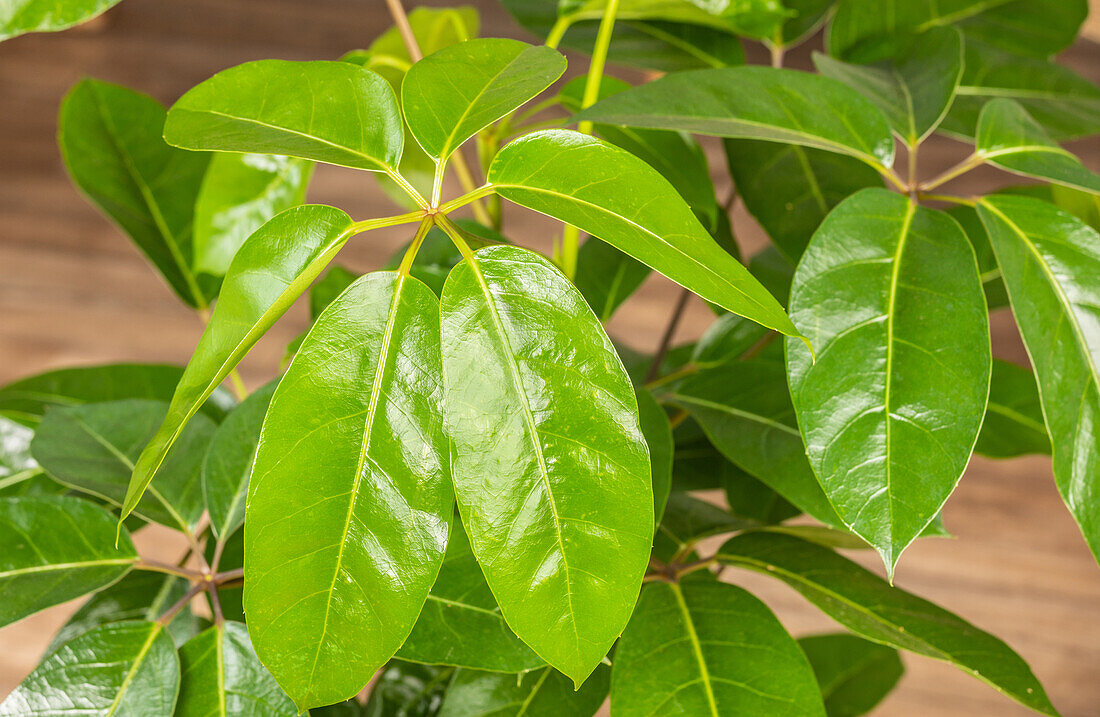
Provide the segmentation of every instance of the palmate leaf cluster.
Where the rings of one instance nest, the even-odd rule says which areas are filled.
[[[1088,10],[1084,0],[920,1],[824,0],[502,0],[517,21],[546,44],[482,38],[470,8],[416,9],[409,17],[414,44],[396,28],[339,60],[250,62],[218,73],[166,108],[139,92],[89,78],[76,85],[60,105],[59,148],[74,182],[134,243],[206,326],[186,367],[124,364],[44,372],[0,390],[0,625],[90,593],[34,672],[0,705],[0,714],[592,715],[609,696],[612,715],[858,715],[872,709],[902,677],[901,650],[949,662],[1038,713],[1058,714],[1027,664],[997,637],[890,583],[903,551],[917,538],[946,534],[939,516],[974,452],[997,458],[1049,453],[1057,485],[1093,554],[1099,554],[1100,179],[1058,143],[1100,132],[1100,91],[1050,58],[1073,41]],[[716,319],[700,341],[644,355],[612,342],[602,326],[654,271],[712,305]],[[397,205],[393,216],[355,219],[336,207],[303,203],[315,164],[366,170]],[[727,567],[755,571],[785,582],[847,631],[796,640]],[[308,293],[312,323],[269,383],[248,394],[234,367],[292,305]],[[0,9],[0,38],[66,27],[109,8],[114,2],[17,0]],[[383,269],[360,276],[332,262],[345,244],[374,229],[407,225],[411,239]],[[502,199],[561,222],[552,257],[524,247],[503,221]],[[129,533],[152,521],[184,533],[192,549],[175,565],[139,557]],[[988,312],[1010,306],[1031,359],[1031,369],[991,358]],[[1036,182],[973,198],[951,195],[949,181],[985,163]],[[970,144],[957,165],[935,177],[920,172],[918,148],[935,133]],[[740,200],[772,240],[763,252],[742,259],[727,210]],[[693,135],[721,137],[736,195],[717,198],[707,156]],[[823,27],[815,74],[781,68],[784,53]],[[603,60],[667,73],[637,87],[603,73]],[[560,47],[592,54],[592,70],[568,83]],[[886,580],[836,551],[877,550]],[[742,43],[764,43],[775,66],[746,66]],[[466,193],[443,197],[452,168]],[[908,153],[908,177],[893,169],[898,152]],[[375,677],[367,703],[352,699]],[[697,492],[723,490],[724,506]]]

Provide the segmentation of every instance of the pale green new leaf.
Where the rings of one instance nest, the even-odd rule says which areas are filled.
[[[451,439],[455,497],[475,555],[510,627],[541,657],[580,684],[597,667],[627,622],[648,560],[653,532],[653,500],[648,449],[639,428],[635,393],[610,341],[583,298],[556,268],[534,253],[506,245],[480,249],[451,272],[441,301],[446,429]]]
[[[393,272],[377,272],[361,277],[322,313],[276,389],[264,422],[248,492],[246,513],[244,606],[257,654],[301,710],[352,698],[403,643],[415,623],[443,559],[453,508],[448,466],[448,447],[439,406],[442,399],[438,302],[429,289],[415,279]]]
[[[189,420],[247,352],[306,289],[344,244],[353,231],[352,221],[343,211],[321,205],[304,205],[279,214],[250,236],[234,258],[223,282],[220,296],[211,318],[176,389],[164,423],[137,460],[123,506],[122,519],[132,511]]]
[[[0,41],[30,32],[45,32],[63,30],[93,18],[117,4],[121,0],[6,0],[0,7]]]
[[[571,224],[611,244],[711,302],[790,336],[799,334],[778,303],[746,270],[711,238],[673,187],[648,164],[623,150],[585,135],[565,130],[550,130],[525,136],[500,150],[489,169],[488,180],[500,195],[509,200]],[[630,90],[608,99],[626,96]]]
[[[936,516],[965,470],[983,419],[988,392],[991,358],[987,309],[973,249],[959,225],[946,214],[917,206],[904,196],[881,189],[867,189],[840,203],[820,227],[798,265],[791,294],[791,313],[808,331],[816,357],[795,341],[787,344],[787,368],[791,395],[810,462],[828,498],[847,527],[877,549],[891,573],[902,551]]]
[[[814,673],[798,645],[764,604],[741,588],[713,580],[675,583],[656,582],[646,586],[614,656],[611,692],[611,717],[642,715],[690,715],[720,717],[727,715],[757,715],[801,717],[826,716]]]

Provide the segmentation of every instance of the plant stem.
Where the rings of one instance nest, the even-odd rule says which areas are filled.
[[[145,559],[140,559],[132,565],[134,569],[168,574],[178,576],[190,580],[201,578],[203,576],[201,572],[153,560]]]
[[[420,248],[426,235],[433,224],[431,215],[425,215],[423,218],[409,247],[404,254],[399,267],[399,273],[406,277],[410,276],[410,270],[415,259],[416,255]]]
[[[683,289],[679,297],[662,336],[659,346],[648,371],[645,380],[647,384],[653,382],[660,373],[660,369],[687,305],[691,292],[687,289]]]
[[[975,152],[964,160],[930,180],[919,184],[918,189],[921,193],[935,188],[982,165],[986,159],[980,152]]]
[[[645,383],[644,388],[651,390],[691,375],[698,371],[698,366],[692,364],[688,364],[683,367],[673,372]]]
[[[431,204],[420,194],[418,190],[409,183],[397,170],[390,168],[385,169],[386,174],[406,192],[422,209],[426,210],[431,208]]]
[[[389,11],[402,38],[410,57],[414,63],[420,60],[423,56],[402,4],[401,0],[386,0]]]
[[[489,184],[485,184],[457,198],[442,204],[436,209],[439,214],[447,214],[456,209],[472,202],[480,198],[494,193],[495,189],[493,185]]]
[[[220,626],[225,623],[224,617],[220,603],[217,587],[214,582],[211,580],[206,582],[206,587],[211,603],[211,608],[213,615],[215,625]]]
[[[358,221],[353,223],[351,227],[351,232],[353,235],[363,233],[375,229],[381,228],[419,221],[425,214],[425,210],[418,210],[404,214],[388,217]]]
[[[472,263],[475,261],[472,251],[461,235],[456,225],[444,214],[437,214],[433,216],[433,220],[452,240],[464,258]]]
[[[189,604],[193,598],[206,589],[206,582],[202,581],[195,584],[174,604],[163,614],[158,618],[157,623],[164,627],[170,623],[177,613]]]
[[[771,66],[774,68],[782,68],[783,66],[785,55],[785,47],[780,44],[769,44],[771,59]]]
[[[918,168],[918,163],[919,143],[908,145],[908,166],[907,170],[908,178],[908,191],[912,199],[916,199]]]
[[[909,188],[893,168],[888,168],[878,164],[870,164],[875,169],[891,184],[900,192],[908,194]]]
[[[968,198],[949,195],[934,194],[918,191],[917,195],[919,199],[931,201],[939,201],[969,206],[975,206],[977,202],[977,198]]]
[[[573,20],[571,16],[559,16],[549,32],[544,45],[556,50],[564,35],[568,30],[572,24]]]
[[[210,578],[214,583],[220,585],[237,580],[243,579],[244,572],[242,568],[216,573]]]

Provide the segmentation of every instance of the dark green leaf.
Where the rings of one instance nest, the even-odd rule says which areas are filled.
[[[640,427],[649,450],[654,501],[654,522],[659,525],[671,488],[673,455],[674,451],[672,434],[668,416],[649,391],[638,386],[636,393],[638,403]]]
[[[1034,374],[1029,369],[995,358],[992,365],[992,374],[989,399],[985,418],[975,451],[983,455],[996,458],[1006,458],[1033,453],[1050,455],[1051,445],[1045,424]]]
[[[839,633],[802,637],[798,642],[814,670],[823,696],[828,717],[857,717],[871,711],[897,684],[905,670],[896,650],[847,634]]]
[[[56,479],[75,489],[100,497],[117,506],[123,502],[135,460],[164,418],[168,406],[164,402],[132,399],[128,400],[51,409],[39,425],[32,447],[33,454],[40,465]],[[180,530],[193,530],[201,517],[204,509],[201,474],[203,457],[216,428],[212,421],[198,414],[181,433],[176,449],[167,459],[135,512],[143,517]]]
[[[825,714],[814,673],[798,645],[764,604],[741,588],[716,581],[678,583],[653,582],[643,590],[639,603],[616,651],[612,676],[612,715],[786,715],[804,717]]]
[[[544,46],[533,46],[510,39],[486,38],[470,40],[441,50],[416,63],[407,73],[401,86],[402,109],[414,137],[427,154],[442,163],[471,136],[510,113],[543,91],[560,77],[566,66],[566,59],[555,50]]]
[[[975,208],[970,206],[960,205],[947,210],[948,214],[958,222],[966,234],[975,252],[988,308],[991,311],[1008,305],[1008,299],[1001,276],[1001,272],[990,244],[988,234]]]
[[[894,146],[888,123],[877,108],[856,91],[835,80],[799,71],[761,67],[735,67],[673,74],[606,98],[572,118],[601,123],[659,129],[681,130],[708,135],[766,140],[807,146],[853,156],[872,166],[891,167],[894,157]]]
[[[264,424],[248,494],[246,514],[244,605],[257,653],[301,710],[352,698],[396,651],[411,631],[443,558],[453,507],[448,478],[448,451],[438,407],[442,396],[437,299],[423,284],[398,273],[378,272],[360,278],[319,317],[274,393]]]
[[[677,491],[669,495],[664,516],[659,528],[659,532],[674,542],[680,551],[689,549],[702,539],[755,527],[756,522],[734,516],[714,504]]]
[[[769,246],[752,257],[748,264],[750,272],[783,304],[788,303],[795,267],[790,260],[774,246]]]
[[[824,547],[786,535],[758,532],[734,537],[719,551],[718,556],[724,563],[757,571],[782,580],[846,628],[870,640],[952,663],[1021,703],[1043,714],[1057,715],[1045,692],[1025,662],[1002,641],[929,602],[887,583],[862,567]]]
[[[297,717],[298,710],[259,661],[251,645],[247,628],[242,623],[228,622],[211,627],[186,643],[179,651],[181,675],[178,704],[174,713],[174,717],[208,717],[212,715],[240,717]]]
[[[269,404],[278,382],[273,381],[249,395],[213,433],[202,464],[202,489],[214,536],[223,541],[244,523],[245,501],[260,433]]]
[[[780,35],[772,39],[772,44],[789,47],[799,43],[813,33],[825,20],[836,0],[783,0],[784,7],[793,12],[794,16],[787,19],[783,26]]]
[[[49,654],[0,706],[2,717],[25,717],[29,715],[49,715],[53,717],[95,715],[171,715],[178,695],[180,679],[179,660],[171,638],[162,626],[154,622],[133,621],[108,624],[86,633]]]
[[[117,4],[120,0],[11,0],[0,7],[0,40],[6,39],[30,32],[56,31],[65,29],[91,19]]]
[[[361,275],[351,271],[341,266],[331,266],[324,276],[312,286],[309,293],[310,314],[311,320],[315,321],[328,306]]]
[[[814,53],[813,62],[822,74],[841,81],[860,92],[878,106],[885,114],[896,134],[911,147],[916,146],[936,128],[950,108],[963,71],[963,44],[960,32],[951,26],[934,26],[928,30],[911,38],[908,46],[889,60],[869,65],[849,64],[820,53]]]
[[[277,155],[218,153],[210,162],[194,207],[194,224],[193,271],[221,277],[226,273],[233,257],[249,236],[275,215],[304,201],[313,163],[304,160]]]
[[[161,137],[165,122],[165,109],[153,98],[113,84],[87,79],[74,86],[62,103],[59,120],[58,144],[72,179],[83,192],[130,237],[184,302],[194,307],[205,307],[214,292],[200,286],[192,270],[192,225],[195,202],[210,155],[185,152],[170,147]]]
[[[137,556],[128,534],[124,532],[115,548],[112,516],[100,507],[79,498],[49,497],[0,499],[0,591],[6,596],[0,603],[0,627],[43,609],[83,595],[115,582],[129,571]]]
[[[979,118],[975,154],[996,166],[1019,175],[1039,178],[1062,185],[1100,194],[1100,177],[1086,168],[1078,158],[1055,143],[1046,132],[1027,112],[1020,104],[1010,99],[993,99],[986,104]]]
[[[787,344],[787,363],[790,391],[810,462],[828,498],[847,527],[877,549],[891,573],[903,549],[922,532],[950,496],[968,462],[984,416],[991,362],[988,316],[974,253],[960,226],[943,212],[919,207],[900,194],[869,188],[844,201],[830,214],[812,240],[797,269],[789,307],[801,325],[809,327],[816,360],[801,345]]]
[[[455,672],[454,668],[440,668],[393,660],[382,671],[371,693],[365,708],[359,707],[357,703],[351,702],[310,711],[312,717],[434,717],[439,714],[447,687]]]
[[[499,194],[516,203],[565,221],[602,239],[685,286],[703,298],[791,336],[798,333],[776,301],[748,273],[744,267],[716,245],[671,185],[648,164],[623,150],[575,132],[558,130],[533,133],[509,144],[496,156],[489,170],[488,181],[495,186]],[[625,96],[629,91],[608,99]]]
[[[721,473],[722,487],[725,492],[730,511],[734,516],[767,525],[779,523],[789,518],[799,515],[802,511],[794,506],[766,484],[730,463],[729,468]]]
[[[169,144],[187,149],[279,154],[372,171],[394,172],[401,155],[403,143],[402,119],[394,91],[381,76],[348,62],[261,60],[228,68],[189,91],[169,109],[163,136]]]
[[[412,631],[396,655],[401,659],[431,664],[454,666],[499,672],[521,672],[545,665],[508,627],[477,563],[462,525],[454,523],[445,557],[434,585]]]
[[[1053,448],[1053,468],[1058,488],[1096,557],[1100,555],[1100,514],[1094,509],[1100,489],[1100,434],[1095,429],[1100,411],[1100,309],[1100,234],[1076,218],[1042,201],[1026,197],[996,196],[984,199],[977,205],[1004,275],[1015,317],[1034,368],[1045,417]]]
[[[594,237],[589,237],[580,247],[577,259],[577,272],[574,283],[601,322],[608,322],[615,312],[641,285],[650,274],[650,268],[611,245]]]
[[[510,627],[541,657],[580,684],[598,664],[628,621],[647,562],[653,533],[653,501],[648,451],[638,423],[635,393],[609,339],[579,293],[549,262],[531,252],[506,245],[484,248],[457,266],[446,282],[441,303],[446,429],[451,440],[456,499],[476,556]]]
[[[854,158],[825,151],[796,145],[748,139],[729,139],[724,142],[729,169],[745,207],[761,225],[775,244],[790,258],[797,261],[814,232],[831,209],[846,197],[863,188],[882,185],[881,177],[873,168]],[[785,304],[786,294],[779,299]]]
[[[725,314],[717,319],[707,330],[694,347],[691,363],[698,368],[705,369],[731,363],[740,360],[742,356],[761,341],[768,333],[766,329],[735,314]]]
[[[251,235],[234,258],[223,282],[220,296],[212,316],[176,389],[165,421],[137,461],[123,507],[122,518],[132,510],[196,410],[221,383],[245,354],[306,289],[355,230],[350,218],[342,211],[322,205],[306,205],[282,212]]]
[[[510,717],[517,714],[526,717],[558,717],[566,714],[572,717],[590,717],[596,713],[608,694],[611,670],[601,664],[578,690],[562,675],[550,667],[526,673],[521,678],[513,675],[459,670],[447,691],[439,717]]]

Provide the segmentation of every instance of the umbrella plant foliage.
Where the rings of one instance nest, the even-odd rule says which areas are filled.
[[[594,714],[609,698],[613,715],[860,715],[874,708],[903,676],[902,651],[947,661],[1039,714],[1058,713],[1025,661],[996,636],[891,583],[907,546],[945,531],[940,515],[975,452],[998,458],[1048,453],[1057,486],[1095,556],[1100,546],[1100,178],[1058,142],[1100,132],[1100,91],[1051,59],[1073,41],[1088,10],[1085,0],[1012,1],[750,0],[725,4],[681,0],[503,0],[504,6],[537,42],[482,37],[471,8],[393,9],[396,25],[364,49],[314,61],[260,60],[222,70],[166,107],[135,89],[84,79],[60,103],[59,149],[74,183],[142,252],[178,298],[207,322],[185,367],[121,364],[46,372],[0,388],[0,624],[88,595],[37,668],[0,705],[0,715],[429,715]],[[683,287],[659,350],[647,356],[612,341],[603,326],[653,272]],[[353,217],[338,207],[304,203],[310,177],[327,164],[365,171],[395,203],[387,217]],[[786,582],[846,631],[796,640],[728,566]],[[266,384],[248,391],[234,367],[296,301],[309,301],[311,322]],[[0,38],[72,26],[111,7],[110,0],[15,0],[0,7]],[[410,239],[385,267],[361,276],[334,263],[339,251],[376,229],[403,226]],[[1029,368],[991,359],[989,311],[1010,306],[1031,359]],[[184,534],[190,550],[170,564],[140,555],[130,534],[152,521]],[[948,183],[985,163],[1034,183],[959,197]],[[717,320],[696,344],[669,345],[675,323],[692,295],[712,306]],[[954,167],[932,176],[919,165],[919,147],[940,133],[971,143]],[[741,256],[728,210],[741,201],[773,243],[755,256]],[[785,53],[820,30],[826,39],[813,73],[784,68]],[[511,232],[504,205],[550,217],[548,242]],[[661,71],[636,87],[614,77],[606,62]],[[884,567],[870,572],[837,550],[877,550]],[[735,189],[717,198],[710,165],[727,166]],[[745,65],[748,43],[768,49],[771,66]],[[723,137],[723,161],[702,149],[697,136]],[[578,53],[571,83],[562,47]]]

